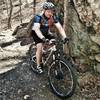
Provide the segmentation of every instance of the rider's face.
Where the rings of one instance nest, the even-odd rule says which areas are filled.
[[[49,17],[53,16],[53,11],[51,10],[45,10],[44,13],[46,17],[51,18]]]

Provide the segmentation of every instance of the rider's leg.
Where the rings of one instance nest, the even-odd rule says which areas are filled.
[[[39,43],[35,46],[37,46],[36,55],[37,68],[40,74],[41,72],[42,74],[43,70],[41,68],[42,54],[42,52],[43,44],[41,43]]]
[[[36,56],[37,62],[37,64],[39,67],[42,59],[42,52],[43,44],[42,43],[38,43],[37,45]]]

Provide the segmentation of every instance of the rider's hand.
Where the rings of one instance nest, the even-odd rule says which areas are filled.
[[[44,38],[43,36],[42,41],[45,42],[46,40],[45,36]]]
[[[55,39],[51,39],[49,42],[49,44],[55,44],[56,42],[56,40]]]
[[[66,44],[64,43],[69,43],[70,38],[66,37],[67,38],[63,38],[63,43]]]
[[[43,43],[45,43],[49,41],[49,40],[44,37],[42,39]]]

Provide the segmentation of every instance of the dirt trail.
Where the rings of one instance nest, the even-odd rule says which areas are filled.
[[[43,75],[36,75],[35,72],[34,74],[30,68],[29,64],[27,60],[23,60],[23,62],[16,64],[17,67],[16,68],[1,75],[0,76],[0,100],[61,100],[53,94],[52,93],[49,87],[46,75],[48,73],[46,73]]]

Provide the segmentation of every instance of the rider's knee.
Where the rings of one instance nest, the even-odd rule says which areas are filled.
[[[37,43],[37,51],[42,52],[43,45],[41,44],[43,43],[39,43],[38,45]]]

